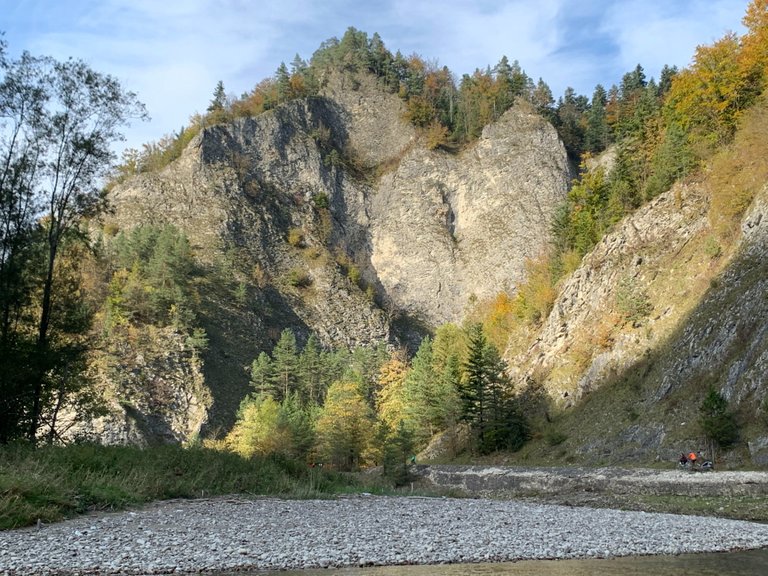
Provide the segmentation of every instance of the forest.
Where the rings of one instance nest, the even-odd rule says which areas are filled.
[[[444,325],[424,339],[412,359],[402,349],[327,350],[313,337],[301,348],[290,331],[283,332],[275,349],[252,360],[251,393],[242,403],[233,430],[206,443],[247,456],[273,453],[344,469],[383,463],[397,474],[398,466],[444,431],[444,441],[483,453],[519,448],[532,434],[524,415],[527,404],[540,400],[511,390],[502,353],[511,332],[522,326],[540,324],[548,315],[561,281],[614,224],[679,181],[706,167],[737,184],[712,188],[710,219],[718,233],[712,249],[719,250],[734,238],[735,224],[768,175],[768,160],[761,145],[768,126],[768,1],[753,0],[744,17],[745,35],[728,34],[710,45],[699,46],[688,69],[665,68],[659,79],[647,78],[640,64],[607,89],[599,84],[589,99],[569,89],[556,101],[544,80],[535,81],[505,56],[496,65],[459,78],[415,55],[392,54],[377,36],[349,28],[341,39],[326,40],[307,62],[298,56],[241,97],[229,97],[220,82],[205,113],[194,115],[180,132],[126,153],[114,169],[111,148],[128,119],[144,115],[142,104],[114,79],[76,61],[60,62],[27,54],[13,61],[0,43],[2,137],[0,141],[0,444],[23,438],[33,442],[58,442],[57,415],[67,407],[87,418],[101,411],[88,368],[89,350],[108,348],[117,338],[139,338],[145,326],[171,326],[186,336],[196,355],[204,351],[208,340],[195,315],[205,274],[182,231],[170,226],[140,226],[127,232],[98,226],[111,185],[134,175],[156,171],[171,162],[201,129],[237,118],[262,114],[292,99],[319,97],[328,70],[373,74],[383,87],[405,102],[405,120],[418,128],[428,148],[454,155],[471,146],[486,125],[496,120],[519,99],[527,101],[555,126],[578,173],[552,225],[554,242],[547,253],[529,262],[527,282],[490,302],[479,303],[464,326]],[[616,153],[613,170],[589,169],[591,159],[611,147]],[[626,301],[623,312],[629,322],[644,314],[645,302],[637,298]]]

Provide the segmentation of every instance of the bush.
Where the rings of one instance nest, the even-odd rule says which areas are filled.
[[[547,444],[552,447],[559,445],[566,441],[568,439],[568,435],[558,430],[549,430],[545,433],[544,438]]]
[[[297,288],[304,288],[309,287],[312,283],[312,278],[307,272],[299,268],[293,268],[288,273],[286,279],[289,286]]]
[[[329,198],[327,194],[323,192],[313,194],[312,201],[315,207],[319,209],[328,209],[330,206]]]
[[[616,292],[616,306],[619,312],[624,316],[625,320],[629,322],[634,326],[640,325],[644,319],[652,312],[653,306],[646,291],[637,286],[635,279],[631,277],[626,277],[620,283]]]
[[[723,448],[727,448],[735,444],[739,436],[739,431],[735,416],[729,409],[727,400],[722,394],[711,386],[700,407],[700,425],[705,437],[710,441]]]
[[[300,248],[305,245],[305,238],[303,232],[300,228],[291,228],[288,233],[287,240],[290,245],[294,247]]]

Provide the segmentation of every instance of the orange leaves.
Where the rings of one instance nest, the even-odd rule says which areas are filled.
[[[710,46],[699,46],[696,51],[692,66],[678,74],[673,81],[667,104],[667,110],[671,119],[711,149],[731,139],[742,111],[752,105],[764,88],[768,73],[768,0],[754,0],[749,6],[743,21],[748,31],[741,39],[732,32]]]
[[[672,120],[680,124],[685,130],[690,131],[710,145],[714,146],[727,140],[733,133],[739,110],[739,96],[744,89],[742,76],[738,63],[740,44],[738,38],[732,33],[710,46],[698,46],[692,67],[681,72],[674,78],[667,103]]]

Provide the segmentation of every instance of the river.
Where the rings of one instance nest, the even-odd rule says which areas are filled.
[[[768,549],[737,552],[667,556],[654,556],[580,560],[549,560],[523,561],[508,563],[439,565],[433,566],[398,566],[332,569],[274,572],[237,572],[237,576],[275,575],[286,576],[577,576],[645,576],[649,574],[657,576],[765,576],[768,572]]]

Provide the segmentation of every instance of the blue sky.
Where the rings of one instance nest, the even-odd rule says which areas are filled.
[[[750,0],[428,0],[43,0],[0,0],[0,26],[13,56],[27,49],[31,54],[81,58],[97,70],[115,76],[145,103],[152,120],[126,129],[126,146],[137,147],[181,128],[193,113],[206,110],[217,81],[222,80],[228,93],[239,95],[273,73],[282,61],[289,65],[296,53],[307,60],[325,39],[342,36],[349,25],[370,34],[378,32],[391,52],[415,53],[449,67],[457,76],[496,64],[503,55],[518,61],[529,76],[546,80],[557,98],[569,86],[590,97],[596,84],[617,84],[623,74],[641,63],[648,77],[657,77],[664,64],[687,67],[697,45],[711,43],[730,31],[742,33],[741,19]]]

